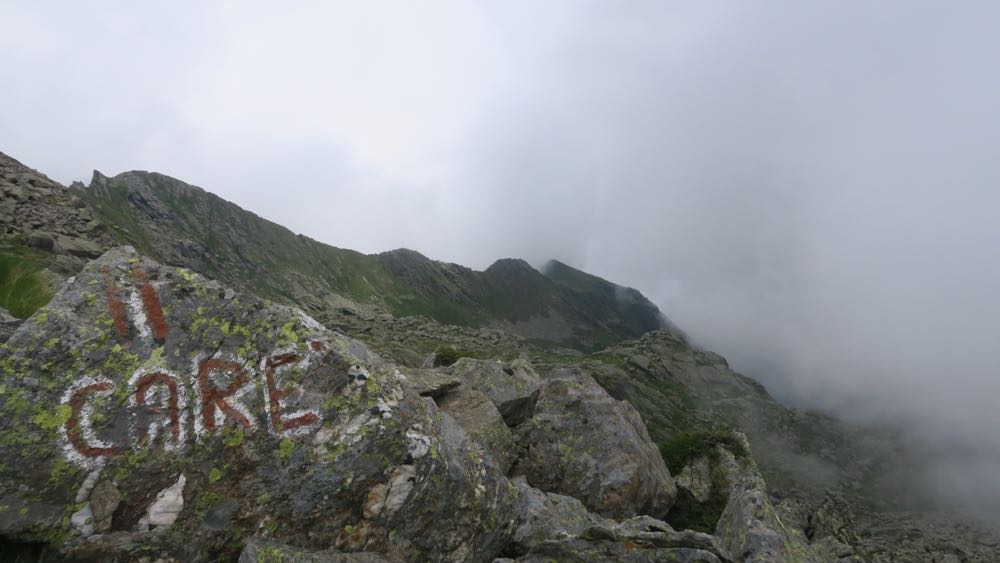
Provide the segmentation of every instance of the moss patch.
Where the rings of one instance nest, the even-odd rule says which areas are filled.
[[[685,432],[659,444],[660,453],[672,474],[677,474],[689,463],[700,456],[713,454],[715,445],[721,445],[727,448],[736,457],[745,457],[749,454],[745,450],[741,441],[730,432],[726,430],[716,430],[712,431],[705,431]]]
[[[40,262],[22,254],[9,253],[5,251],[0,256],[0,306],[6,309],[15,317],[24,319],[28,317],[51,300],[53,294],[42,273],[42,267]]]

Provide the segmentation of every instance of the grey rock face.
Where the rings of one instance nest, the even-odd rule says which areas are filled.
[[[6,309],[0,308],[0,344],[5,343],[14,332],[22,323],[22,321],[12,316]]]
[[[54,237],[51,233],[40,231],[32,231],[26,235],[24,241],[27,246],[43,250],[50,251],[54,250],[55,241]]]
[[[437,404],[440,409],[452,416],[455,420],[484,451],[495,461],[502,472],[506,474],[516,458],[517,453],[513,436],[496,407],[485,394],[477,390],[461,387],[446,394],[437,400]]]
[[[84,258],[95,258],[101,255],[104,250],[101,244],[87,239],[62,235],[57,235],[55,243],[57,250],[63,253]]]
[[[388,561],[377,554],[369,553],[343,553],[332,550],[318,551],[298,548],[263,539],[254,538],[247,541],[246,545],[240,555],[237,563],[379,563]]]
[[[53,301],[26,321],[0,350],[4,390],[0,400],[0,504],[27,509],[0,511],[0,536],[25,541],[44,541],[60,547],[66,556],[104,560],[170,557],[188,562],[235,556],[245,538],[262,531],[275,541],[313,550],[371,551],[390,559],[479,560],[494,558],[512,536],[518,502],[517,488],[473,451],[468,435],[430,401],[402,387],[395,371],[358,342],[326,329],[300,311],[236,293],[227,300],[225,288],[194,273],[144,260],[129,249],[115,249],[89,265],[62,288]],[[82,504],[90,512],[72,520]]]
[[[513,541],[507,550],[523,555],[536,548],[546,541],[557,540],[579,536],[590,527],[600,525],[610,525],[611,521],[605,519],[589,511],[579,500],[569,496],[543,492],[529,485],[523,478],[513,480],[520,492],[519,519],[520,524],[514,534]]]
[[[451,367],[451,372],[463,380],[465,385],[482,392],[492,400],[509,426],[517,426],[532,416],[541,387],[541,380],[528,362],[519,360],[506,364],[493,360],[481,360],[462,358]]]
[[[526,475],[529,483],[541,490],[574,496],[592,511],[606,517],[625,518],[641,514],[663,516],[672,505],[676,495],[675,485],[656,447],[651,441],[642,420],[630,404],[612,399],[589,375],[577,370],[556,370],[546,379],[535,409],[534,417],[519,427],[518,443],[525,451],[514,472]]]
[[[550,561],[588,561],[687,562],[718,563],[731,561],[729,554],[716,538],[710,535],[690,531],[676,532],[667,523],[648,517],[637,517],[618,524],[609,525],[603,524],[590,527],[579,536],[544,542],[517,561],[533,562]]]
[[[730,455],[722,458],[722,471],[727,475],[726,479],[732,483],[728,496],[728,501],[716,527],[716,534],[736,561],[761,562],[786,561],[809,562],[821,560],[807,543],[803,535],[796,530],[783,524],[768,498],[765,484],[754,461],[748,456],[739,460]],[[749,452],[749,444],[743,434],[736,434],[743,442],[744,450]]]
[[[439,397],[461,385],[463,380],[458,376],[439,369],[411,369],[404,370],[401,376],[405,385],[420,395],[434,398]]]

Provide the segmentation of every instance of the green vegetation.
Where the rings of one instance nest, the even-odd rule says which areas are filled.
[[[288,438],[284,438],[279,444],[279,457],[282,459],[287,459],[291,457],[294,451],[294,442]]]
[[[713,430],[711,431],[703,431],[685,432],[659,444],[659,450],[669,470],[674,474],[678,473],[689,463],[699,457],[707,455],[711,458],[715,456],[715,445],[724,445],[735,457],[746,457],[748,454],[741,441],[728,430]]]
[[[714,487],[709,497],[705,502],[699,502],[687,489],[678,489],[678,495],[674,505],[665,519],[674,529],[683,530],[687,529],[710,534],[714,534],[716,525],[724,510],[727,502],[727,497]]]
[[[700,457],[707,457],[711,468],[711,486],[709,496],[705,501],[699,501],[686,489],[678,487],[678,496],[666,519],[677,530],[689,529],[714,535],[716,525],[724,510],[728,500],[727,484],[720,464],[721,458],[716,446],[721,445],[739,459],[749,455],[741,441],[729,430],[704,431],[685,432],[659,445],[660,452],[671,473],[675,475],[691,462]]]
[[[16,250],[2,249],[0,253],[0,306],[8,310],[16,318],[27,318],[37,310],[49,302],[53,294],[42,273],[42,262],[34,257],[26,250]]]
[[[464,357],[475,358],[475,354],[465,350],[461,350],[451,345],[440,345],[434,352],[435,355],[434,360],[434,366],[450,366],[457,362],[460,359]]]

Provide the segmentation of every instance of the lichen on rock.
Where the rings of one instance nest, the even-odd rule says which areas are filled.
[[[486,470],[482,459],[469,458],[470,438],[430,401],[403,387],[391,367],[360,343],[326,329],[300,311],[233,292],[196,274],[145,260],[128,247],[110,251],[66,283],[49,305],[21,325],[0,352],[5,393],[0,394],[0,453],[0,504],[32,507],[31,511],[0,511],[0,534],[9,538],[50,542],[69,555],[127,559],[146,553],[189,559],[235,555],[245,538],[258,534],[311,549],[332,549],[341,537],[341,550],[379,552],[390,558],[479,559],[496,555],[512,533],[517,491],[500,472]],[[142,546],[125,557],[122,545]]]

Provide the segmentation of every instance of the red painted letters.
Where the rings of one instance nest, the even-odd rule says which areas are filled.
[[[300,360],[300,356],[289,353],[268,357],[265,363],[265,381],[267,386],[268,400],[268,410],[273,428],[278,433],[283,431],[310,425],[318,421],[318,414],[311,412],[307,412],[295,417],[286,420],[281,417],[281,400],[299,390],[296,386],[283,389],[279,389],[275,381],[275,370],[281,366],[294,363]]]
[[[225,400],[234,395],[246,382],[245,372],[241,363],[234,361],[219,359],[208,359],[200,362],[198,367],[197,382],[201,399],[201,411],[202,423],[206,431],[212,432],[216,429],[215,418],[217,408],[228,418],[241,425],[245,428],[251,428],[252,424],[242,413]],[[211,382],[210,374],[214,371],[231,371],[232,377],[228,386],[224,388],[217,387]]]
[[[136,383],[134,398],[135,405],[140,407],[146,405],[146,396],[150,388],[154,385],[161,385],[167,388],[169,393],[166,407],[153,407],[149,409],[150,414],[168,417],[168,422],[172,440],[176,443],[181,443],[181,424],[179,414],[179,397],[176,383],[169,374],[158,372],[142,376]],[[147,441],[150,422],[148,420],[136,424],[136,436],[140,444]]]
[[[88,394],[105,391],[114,390],[114,385],[109,382],[98,382],[78,388],[69,398],[69,405],[71,409],[71,413],[65,424],[66,435],[74,450],[82,456],[90,458],[102,456],[114,456],[122,452],[121,448],[115,447],[99,447],[88,444],[84,435],[84,429],[81,424],[81,419]]]

